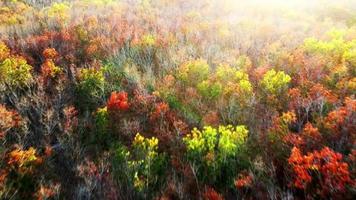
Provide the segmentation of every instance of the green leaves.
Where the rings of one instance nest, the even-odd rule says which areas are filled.
[[[245,167],[246,162],[244,154],[248,132],[247,128],[243,125],[235,126],[230,125],[226,126],[219,126],[217,129],[210,126],[205,126],[202,131],[201,131],[196,128],[192,130],[191,134],[188,134],[183,140],[187,149],[187,156],[188,160],[195,168],[199,181],[210,184],[229,185],[233,183],[233,178],[239,170]]]
[[[265,91],[269,94],[273,95],[277,95],[281,94],[284,90],[288,88],[288,85],[291,80],[291,77],[283,72],[284,71],[279,71],[277,72],[273,69],[271,69],[264,75],[262,80],[261,81],[261,85]]]
[[[158,139],[154,137],[150,138],[146,138],[140,134],[137,133],[132,143],[132,148],[129,150],[125,147],[121,145],[116,149],[116,152],[113,165],[115,174],[121,183],[131,187],[133,187],[135,191],[140,192],[141,196],[143,194],[145,198],[153,196],[155,191],[164,177],[164,171],[166,164],[166,158],[164,154],[158,152]],[[126,176],[123,176],[121,169],[126,171]]]
[[[96,104],[100,103],[100,101],[103,97],[104,95],[104,91],[105,81],[104,76],[102,70],[98,70],[93,68],[88,68],[90,69],[81,69],[80,73],[78,77],[77,91],[78,99],[77,98],[78,107],[84,109],[94,109]]]
[[[5,83],[12,87],[22,87],[28,84],[32,79],[31,70],[32,70],[32,66],[28,65],[26,60],[22,57],[10,56],[11,57],[5,59],[0,65],[0,84],[4,84]]]
[[[189,85],[194,86],[203,81],[207,79],[209,74],[209,66],[205,60],[200,59],[196,60],[189,61],[180,66],[178,70],[177,77],[180,80],[184,83]]]

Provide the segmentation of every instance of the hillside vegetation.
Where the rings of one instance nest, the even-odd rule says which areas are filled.
[[[351,0],[286,1],[184,0],[87,0],[61,1],[1,0],[0,5],[0,199],[8,200],[13,199],[151,199],[160,200],[193,199],[211,200],[236,199],[353,199],[356,195],[356,2]]]

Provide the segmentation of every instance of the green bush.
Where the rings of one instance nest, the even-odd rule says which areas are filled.
[[[24,58],[20,57],[11,56],[3,60],[1,64],[0,65],[0,84],[6,84],[10,86],[11,87],[23,87],[27,85],[32,79],[31,70],[32,70],[32,66],[28,65],[26,60]]]
[[[248,131],[245,126],[242,125],[234,127],[229,125],[227,126],[221,126],[218,128],[214,128],[207,126],[201,131],[195,128],[194,130],[183,139],[187,149],[187,156],[188,160],[192,165],[195,168],[198,180],[204,183],[213,184],[218,184],[222,186],[226,185],[231,186],[233,179],[238,171],[246,167],[247,162],[244,155],[245,154]]]
[[[103,100],[104,92],[105,81],[104,76],[102,70],[98,70],[93,68],[88,68],[90,69],[81,69],[78,79],[77,90],[77,96],[78,94],[77,103],[77,107],[81,109],[82,110],[92,110]]]
[[[159,190],[162,183],[164,179],[164,171],[166,167],[166,157],[164,154],[158,153],[158,139],[154,137],[149,139],[144,137],[137,133],[132,144],[132,147],[129,151],[126,147],[120,146],[116,149],[115,157],[113,162],[114,172],[120,184],[124,184],[127,190],[130,190],[130,188],[141,198],[152,198],[155,192]],[[123,169],[126,173],[121,173]]]
[[[263,77],[263,78],[260,83],[261,83],[262,87],[267,94],[274,95],[278,96],[279,95],[283,93],[288,87],[289,82],[291,81],[291,77],[283,72],[284,71],[280,71],[276,72],[274,69],[270,69]]]

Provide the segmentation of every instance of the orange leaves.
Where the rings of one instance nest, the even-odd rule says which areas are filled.
[[[330,90],[326,89],[323,85],[319,84],[315,84],[310,90],[309,92],[311,97],[314,101],[325,99],[327,102],[332,103],[336,103],[337,99],[337,95],[336,97]]]
[[[238,179],[235,180],[235,185],[237,189],[245,188],[246,187],[250,187],[252,185],[253,181],[253,180],[252,176],[244,174],[240,174]]]
[[[153,120],[154,120],[158,118],[163,117],[169,110],[169,106],[168,104],[164,102],[159,102],[161,103],[157,103],[153,112],[151,115],[150,119]]]
[[[6,45],[4,42],[0,41],[0,62],[1,62],[10,56],[10,50]]]
[[[121,111],[125,111],[129,109],[128,96],[126,92],[122,91],[123,92],[112,92],[110,97],[107,103],[107,106],[110,111],[120,110]]]
[[[341,192],[345,190],[345,186],[351,183],[350,173],[348,168],[348,164],[342,161],[342,154],[335,152],[329,148],[325,147],[320,151],[314,151],[306,155],[302,155],[300,148],[294,147],[288,160],[288,163],[292,166],[292,170],[294,175],[294,179],[293,186],[300,189],[305,189],[314,179],[319,181],[322,191],[322,195],[326,195],[329,193],[337,192]],[[314,187],[314,184],[309,186]]]
[[[336,110],[329,112],[325,120],[325,126],[330,129],[336,132],[336,133],[340,133],[341,130],[345,130],[350,131],[355,130],[355,124],[352,122],[354,113],[356,112],[356,100],[347,97],[345,100],[344,106],[343,106]]]
[[[308,161],[311,160],[306,157],[304,158],[298,148],[294,147],[288,160],[288,163],[293,166],[293,171],[296,177],[293,184],[294,184],[294,186],[301,189],[305,188],[306,184],[310,183],[312,179],[313,178],[309,175],[308,170],[310,163],[309,165]]]
[[[62,72],[61,68],[57,67],[54,62],[58,55],[57,51],[53,48],[46,48],[42,53],[43,55],[46,59],[42,65],[41,66],[41,72],[44,78],[45,83],[47,83],[49,77],[50,78],[54,78]]]
[[[42,52],[44,53],[42,53],[45,58],[48,59],[54,59],[58,57],[58,52],[53,48],[47,48]]]
[[[203,195],[204,199],[205,200],[222,200],[224,199],[222,195],[215,191],[213,188],[210,187],[206,188],[206,189]]]
[[[319,140],[321,137],[320,132],[319,134],[318,128],[313,127],[313,125],[312,124],[308,122],[305,126],[303,130],[303,136],[309,137],[315,139],[315,140]]]
[[[32,167],[34,166],[42,163],[42,158],[36,156],[36,150],[32,147],[31,146],[28,150],[16,149],[12,151],[8,154],[8,159],[7,164],[16,168],[19,173],[31,173],[32,171]]]
[[[0,104],[0,139],[2,138],[7,131],[13,127],[18,126],[20,122],[20,116],[14,111],[7,110],[6,107]]]

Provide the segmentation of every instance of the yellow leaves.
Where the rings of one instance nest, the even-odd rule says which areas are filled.
[[[142,150],[145,152],[147,152],[148,156],[152,158],[156,156],[157,154],[156,150],[158,149],[158,139],[154,137],[150,138],[151,139],[143,137],[140,133],[137,133],[133,141],[133,145],[134,147]]]
[[[234,127],[231,125],[226,126],[221,126],[217,129],[209,126],[204,127],[203,131],[199,131],[198,129],[194,128],[191,133],[186,136],[183,140],[187,147],[188,152],[194,155],[198,154],[206,158],[210,158],[216,155],[217,156],[224,159],[228,156],[234,156],[237,152],[245,143],[248,135],[248,131],[245,126],[242,125]],[[218,151],[215,153],[213,152]]]
[[[10,56],[10,51],[9,49],[4,42],[0,41],[0,62],[1,62],[5,59]]]
[[[182,82],[186,84],[193,85],[193,86],[208,78],[209,72],[209,66],[207,63],[207,61],[202,59],[197,59],[199,60],[192,60],[185,63],[180,66],[178,70],[177,76]]]
[[[69,9],[70,11],[70,4],[66,2],[62,2],[64,3],[54,3],[46,10],[47,12],[48,17],[53,18],[59,19],[60,20],[65,21],[69,20],[70,16]]]
[[[36,156],[36,150],[32,147],[31,146],[28,150],[16,149],[9,153],[8,157],[9,157],[7,164],[14,167],[18,170],[19,173],[31,173],[32,169],[33,166],[41,163],[42,161],[42,159],[41,158]]]
[[[0,65],[0,84],[5,83],[13,87],[20,87],[24,86],[29,83],[32,79],[31,70],[32,70],[32,66],[28,65],[26,60],[22,57],[10,56],[11,57],[5,59]]]
[[[156,43],[156,37],[154,35],[150,34],[147,34],[143,35],[141,39],[140,44],[144,46],[154,46]]]
[[[285,124],[289,124],[296,121],[297,117],[296,119],[296,116],[294,112],[286,112],[282,114],[281,119]]]
[[[79,79],[79,87],[84,91],[82,92],[86,92],[91,95],[95,95],[101,91],[97,91],[99,90],[103,90],[104,85],[105,81],[104,75],[102,70],[98,70],[94,68],[90,68],[86,69],[81,69],[80,72],[78,79]]]
[[[261,79],[261,84],[265,91],[270,94],[275,95],[281,94],[286,88],[287,90],[288,85],[291,80],[291,77],[283,72],[284,71],[279,71],[277,72],[273,69],[271,69],[264,75],[262,81]]]
[[[144,144],[145,137],[144,139],[144,137],[139,134],[141,133],[137,133],[134,139],[133,144],[134,145],[136,146]]]

